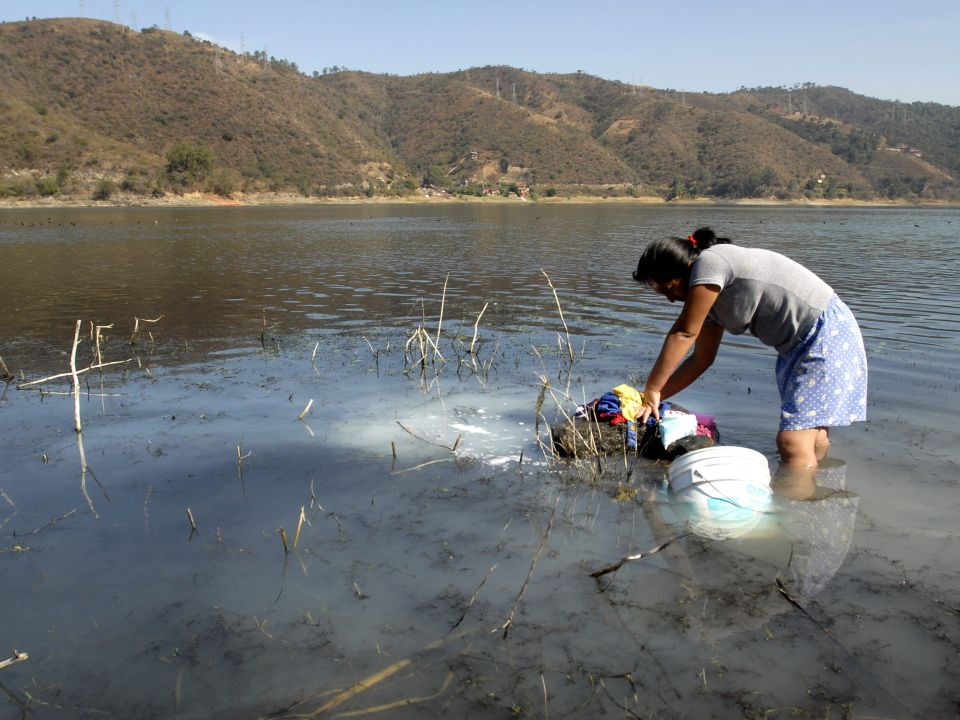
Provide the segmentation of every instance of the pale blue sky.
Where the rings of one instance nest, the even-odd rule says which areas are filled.
[[[503,64],[543,72],[586,72],[605,78],[688,91],[727,92],[741,86],[780,85],[807,82],[841,86],[872,97],[909,102],[920,100],[960,106],[960,3],[956,0],[873,0],[797,0],[788,3],[775,0],[635,0],[574,0],[528,1],[389,0],[295,2],[282,0],[151,0],[0,0],[0,20],[21,20],[27,17],[85,17],[119,21],[139,28],[154,25],[193,33],[239,52],[242,38],[247,51],[267,49],[268,54],[295,62],[306,73],[335,65],[380,73],[409,74]]]

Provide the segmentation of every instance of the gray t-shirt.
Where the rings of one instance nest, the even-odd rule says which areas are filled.
[[[834,295],[833,289],[812,272],[793,260],[772,251],[722,244],[704,250],[691,267],[689,287],[697,285],[715,285],[720,287],[720,293],[707,318],[735,335],[749,332],[765,344],[773,347],[781,354],[785,354],[803,339]]]

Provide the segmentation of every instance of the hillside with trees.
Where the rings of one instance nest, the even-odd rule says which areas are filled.
[[[190,35],[83,19],[63,19],[0,23],[0,197],[135,198],[198,191],[216,193],[296,192],[304,196],[403,195],[425,184],[471,194],[526,186],[535,194],[651,195],[664,197],[905,199],[913,201],[960,200],[960,108],[928,103],[900,103],[864,97],[837,87],[744,88],[729,94],[689,93],[635,86],[578,73],[542,74],[504,66],[402,77],[338,69],[306,76],[292,63],[256,52],[240,55]]]

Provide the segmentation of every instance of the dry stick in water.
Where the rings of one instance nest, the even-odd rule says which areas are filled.
[[[236,447],[237,459],[237,463],[238,475],[242,484],[243,480],[243,460],[251,456],[253,451],[250,451],[244,455],[242,452],[242,441]]]
[[[448,632],[448,634],[458,627],[463,621],[467,613],[477,599],[480,591],[489,577],[496,568],[498,564],[494,564],[488,571],[476,589],[471,598],[468,602],[458,620],[453,624]]]
[[[14,379],[14,377],[9,371],[1,356],[0,358],[0,380],[5,381]]]
[[[626,556],[614,564],[590,573],[590,577],[597,578],[609,573],[615,572],[628,562],[642,559],[651,556],[660,552],[676,541],[692,534],[689,530],[669,538],[664,542],[647,551],[632,555]]]
[[[566,335],[566,339],[569,358],[571,365],[574,361],[575,357],[570,338],[569,331],[562,312],[562,309],[556,289],[546,271],[541,268],[541,272],[545,277],[554,295],[561,321],[563,325]]]
[[[429,444],[444,448],[454,453],[458,444],[459,444],[460,436],[458,436],[457,440],[453,446],[449,446],[444,444],[431,441],[416,434],[412,429],[401,422],[397,420],[397,424],[408,433],[412,436],[420,440]]]
[[[302,421],[303,419],[309,411],[312,406],[314,402],[314,398],[311,398],[304,409],[300,414],[298,418],[299,421]]]
[[[446,691],[456,676],[454,672],[449,671],[443,683],[437,692],[430,695],[409,697],[394,701],[361,709],[339,713],[333,717],[350,718],[381,713],[395,709],[403,708],[407,708],[412,705],[436,699]]]
[[[389,678],[414,663],[415,657],[408,657],[394,663],[388,667],[361,680],[345,690],[317,709],[309,713],[299,713],[291,717],[298,717],[314,719],[335,708],[350,699]],[[422,648],[416,655],[422,655],[441,647],[446,643],[447,639],[441,639],[433,642]],[[448,682],[445,682],[443,688],[447,688]]]
[[[191,532],[197,532],[197,527],[191,508],[187,507],[186,512],[191,528]]]
[[[72,376],[73,371],[57,374],[36,380],[25,382],[18,384],[18,389],[22,389],[29,386],[45,383],[52,380]],[[78,369],[76,374],[79,375],[88,371],[105,367],[132,362],[132,358],[127,360],[115,361],[99,364],[94,364],[87,367]]]
[[[543,672],[541,671],[540,675],[541,683],[543,688],[544,706],[544,720],[547,720],[548,716],[547,707],[548,699],[548,695]]]
[[[435,352],[434,357],[434,362],[439,353],[438,344],[439,346],[440,335],[445,303],[445,297],[449,276],[449,272],[445,279],[442,294],[441,301],[440,314],[438,322],[436,338],[434,345]]]
[[[303,523],[305,522],[305,507],[301,506],[300,510],[300,514],[294,539],[293,546],[293,550],[297,549]]]
[[[529,584],[551,531],[555,516],[556,509],[559,502],[560,496],[558,495],[549,519],[547,527],[532,561],[526,578],[515,600],[507,620],[500,626],[491,631],[496,632],[503,630],[503,638],[506,638],[510,627],[512,626],[514,616],[519,606],[521,600]]]
[[[489,304],[489,302],[484,304],[484,306],[477,318],[474,325],[474,330],[473,337],[468,350],[469,354],[474,355],[475,353],[475,344],[477,340],[478,332],[478,327],[479,323]]]
[[[79,434],[82,430],[80,412],[79,381],[76,364],[76,357],[77,347],[79,343],[79,336],[81,325],[81,320],[77,319],[76,323],[74,340],[71,353],[70,365],[74,396],[74,408],[75,430]]]
[[[58,522],[71,516],[77,512],[76,507],[66,513],[52,520],[46,524],[35,529],[30,532],[21,534],[23,536],[32,536],[48,528],[53,526]],[[16,537],[18,533],[14,532],[14,536]]]
[[[112,323],[108,325],[99,325],[95,326],[95,331],[92,339],[95,344],[95,350],[97,358],[97,364],[103,367],[103,361],[101,349],[101,331],[104,329],[110,329],[114,328]]]
[[[287,539],[286,533],[284,528],[280,527],[278,530],[283,546],[285,554],[289,554],[290,550]]]
[[[15,649],[11,658],[0,661],[0,669],[3,669],[12,665],[25,661],[29,658],[29,654],[26,652],[21,652]]]
[[[161,314],[160,316],[154,319],[150,319],[135,317],[135,322],[133,331],[129,343],[133,345],[140,326],[140,323],[155,323],[159,321],[165,316]]]
[[[369,340],[364,336],[362,338],[368,346],[374,358],[375,362],[376,369],[379,376],[379,350],[373,347]]]
[[[450,462],[454,460],[453,458],[444,458],[440,459],[437,459],[425,462],[415,466],[399,470],[391,471],[390,475],[396,475],[420,469],[435,464],[445,462]]]

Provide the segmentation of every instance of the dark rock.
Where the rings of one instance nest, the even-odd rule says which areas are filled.
[[[672,460],[676,457],[690,451],[713,446],[716,442],[712,438],[698,435],[681,438],[664,449],[657,426],[637,428],[637,449],[627,447],[626,424],[612,425],[608,423],[584,418],[576,418],[564,421],[558,426],[551,426],[550,431],[555,452],[562,457],[589,457],[598,455],[625,454],[630,456],[637,454],[650,459]],[[684,410],[681,406],[673,405],[675,410]]]

